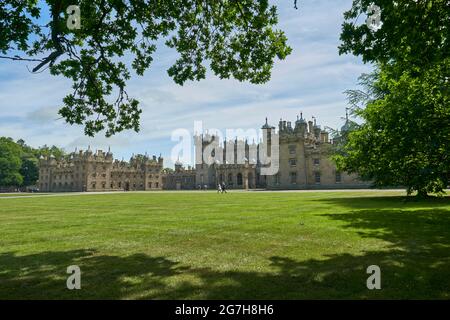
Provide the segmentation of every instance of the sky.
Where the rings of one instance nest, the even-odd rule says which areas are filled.
[[[32,74],[27,70],[34,66],[28,62],[16,62],[0,59],[0,135],[25,140],[30,146],[56,145],[70,152],[76,148],[85,150],[89,146],[93,149],[107,150],[109,146],[115,158],[128,160],[133,154],[162,154],[166,166],[172,166],[176,158],[173,151],[180,142],[172,139],[172,133],[182,130],[194,135],[194,121],[201,121],[204,130],[211,128],[220,129],[224,134],[227,129],[258,130],[264,124],[266,116],[271,125],[276,126],[281,119],[294,122],[301,111],[308,120],[313,116],[322,127],[338,128],[343,125],[347,101],[344,90],[356,88],[359,75],[372,71],[372,66],[364,64],[359,57],[338,54],[339,38],[344,11],[350,9],[352,0],[300,0],[299,10],[294,9],[292,0],[270,1],[279,7],[279,28],[285,32],[293,52],[285,61],[276,61],[270,81],[262,86],[234,80],[221,80],[210,72],[205,80],[178,85],[167,75],[167,70],[177,58],[176,52],[163,46],[158,49],[152,66],[143,77],[133,76],[128,83],[127,90],[129,95],[139,100],[142,108],[140,132],[126,131],[109,138],[100,133],[94,138],[84,136],[82,126],[71,126],[60,119],[57,113],[62,103],[62,98],[71,91],[71,82],[65,78],[52,76],[47,72]]]

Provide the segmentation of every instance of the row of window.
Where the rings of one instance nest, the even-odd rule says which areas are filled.
[[[297,184],[297,172],[290,172],[290,183],[293,184]],[[315,172],[314,175],[314,179],[315,183],[320,184],[321,182],[321,176],[320,172]],[[335,177],[335,183],[341,183],[342,181],[342,176],[340,172],[336,172]],[[275,174],[275,184],[280,184],[281,182],[281,175],[279,172],[276,176]]]
[[[130,186],[129,184],[122,184],[120,181],[117,185],[118,189],[127,188],[131,187]],[[159,188],[159,184],[160,183],[156,182],[154,184],[151,182],[148,183],[148,188]],[[96,183],[96,182],[91,183],[92,189],[96,189],[97,184]],[[101,185],[102,189],[106,189],[106,184],[104,181]],[[114,183],[111,183],[110,186],[111,189],[114,189]],[[134,183],[133,182],[132,186],[134,189],[136,188],[136,184]],[[141,188],[145,187],[144,186],[141,182],[140,187]]]
[[[226,178],[228,179],[225,181],[225,176],[222,174],[219,175],[219,179],[218,182],[226,182],[229,185],[233,185],[233,174],[231,173],[229,173]],[[238,186],[242,186],[243,184],[243,175],[240,173],[239,172],[236,176],[236,182]],[[252,176],[251,173],[248,177],[249,182],[252,183]],[[204,182],[204,175],[202,175],[200,177],[202,185]]]
[[[291,167],[296,167],[297,165],[297,159],[293,158],[291,158],[290,160],[289,158],[289,163]],[[320,159],[316,158],[317,159],[313,159],[313,164],[316,166],[320,165]]]

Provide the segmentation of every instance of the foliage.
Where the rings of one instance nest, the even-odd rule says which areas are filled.
[[[367,93],[360,98],[366,104],[366,108],[354,108],[354,114],[362,118],[364,122],[360,127],[350,133],[344,147],[343,152],[336,156],[338,166],[343,170],[359,173],[363,178],[374,181],[375,185],[382,186],[402,185],[407,187],[408,194],[417,190],[421,196],[429,192],[442,192],[447,185],[450,177],[450,101],[448,79],[444,79],[441,75],[449,73],[450,63],[441,65],[428,70],[421,78],[404,71],[398,80],[391,74],[396,72],[395,68],[384,66],[373,77],[368,90],[374,87],[378,95]]]
[[[125,129],[139,130],[140,107],[138,101],[126,94],[126,83],[130,78],[132,70],[140,76],[150,67],[158,44],[162,42],[179,53],[179,57],[167,72],[180,86],[189,80],[205,79],[208,62],[212,71],[221,78],[233,78],[258,84],[269,81],[275,59],[283,59],[292,52],[286,43],[287,39],[282,31],[275,29],[278,20],[276,6],[270,6],[268,0],[101,0],[45,0],[46,6],[39,6],[37,0],[6,0],[0,9],[0,52],[4,54],[17,52],[25,54],[27,59],[17,55],[1,57],[16,60],[36,61],[35,73],[48,66],[52,75],[63,75],[73,81],[73,91],[64,98],[64,105],[58,112],[69,124],[84,124],[86,134],[91,136],[103,130],[109,136]],[[81,13],[81,29],[71,30],[67,26],[69,16],[66,11],[69,5],[79,5]],[[125,58],[130,53],[133,59],[129,67]],[[51,20],[44,21],[48,14]]]
[[[44,146],[36,149],[26,145],[24,140],[20,139],[16,143],[12,138],[0,137],[0,186],[5,187],[17,187],[30,186],[35,184],[39,177],[39,158],[42,156],[47,156],[54,155],[58,160],[65,156],[65,152],[61,149],[55,146],[50,147]]]
[[[448,0],[401,0],[397,1],[387,0],[353,0],[352,8],[344,13],[345,22],[343,23],[341,37],[342,42],[339,48],[340,53],[351,53],[357,56],[361,56],[365,62],[396,63],[403,69],[408,69],[413,76],[448,57],[450,52],[450,8]],[[372,3],[380,7],[382,27],[376,32],[371,31],[365,23],[357,24],[358,18],[367,13],[367,9]]]
[[[352,53],[363,58],[365,62],[375,63],[376,71],[359,79],[364,90],[348,90],[347,94],[354,115],[363,118],[364,122],[360,127],[356,128],[344,138],[335,158],[339,168],[360,174],[363,178],[371,180],[378,186],[402,185],[406,187],[408,192],[418,191],[419,196],[423,196],[430,192],[441,192],[448,185],[450,162],[450,106],[449,102],[450,60],[449,34],[450,20],[450,7],[447,0],[426,1],[354,0],[351,9],[344,14],[345,21],[342,27],[340,53]],[[357,25],[356,21],[360,15],[365,13],[368,7],[372,3],[380,7],[382,25],[379,30],[373,31],[365,24]]]
[[[23,177],[19,173],[22,163],[20,156],[22,151],[19,145],[16,144],[13,140],[8,138],[0,137],[0,186],[5,187],[16,186],[21,185],[23,181]]]

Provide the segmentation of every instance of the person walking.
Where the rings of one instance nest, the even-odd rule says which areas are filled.
[[[222,189],[222,193],[228,193],[226,191],[226,187],[225,182],[222,182],[221,189]]]
[[[223,193],[222,187],[220,183],[218,184],[217,193]]]

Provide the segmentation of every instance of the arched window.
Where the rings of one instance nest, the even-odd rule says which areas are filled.
[[[229,173],[228,176],[228,183],[231,184],[233,183],[233,178],[231,173]]]

